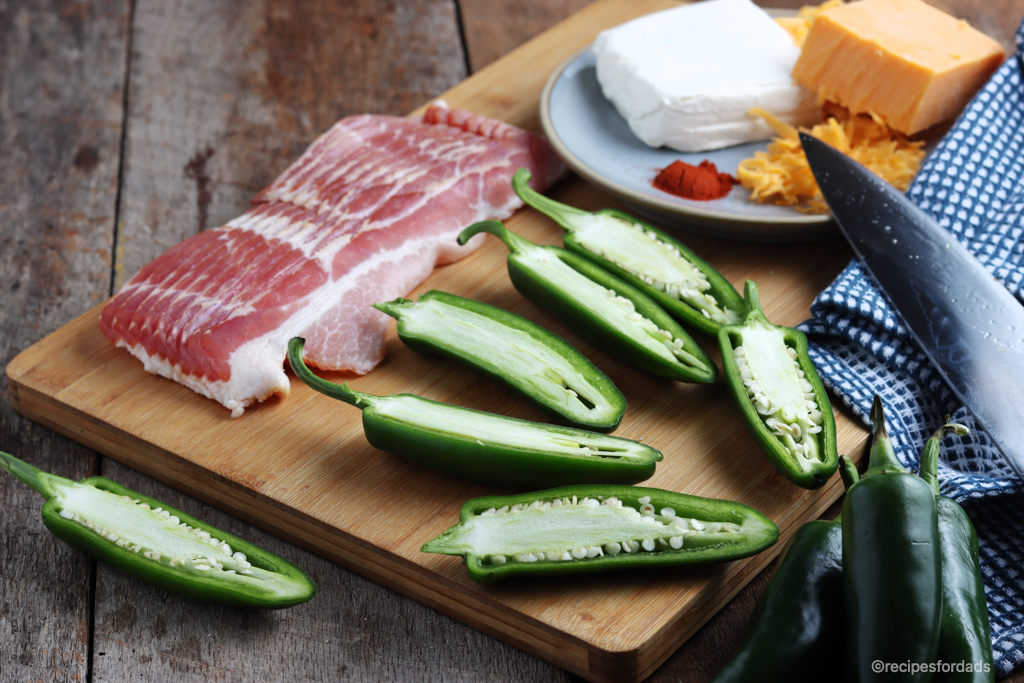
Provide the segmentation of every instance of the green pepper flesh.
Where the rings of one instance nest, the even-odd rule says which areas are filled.
[[[834,418],[825,388],[807,353],[806,335],[796,329],[772,325],[764,315],[755,283],[747,280],[746,289],[748,312],[744,324],[721,327],[719,335],[724,371],[732,400],[749,432],[775,467],[793,483],[808,489],[820,488],[838,469],[838,453]]]
[[[940,542],[942,607],[938,648],[938,657],[942,662],[956,663],[961,662],[973,664],[970,671],[938,672],[933,680],[945,683],[987,683],[995,680],[995,671],[987,604],[979,559],[978,537],[970,518],[958,503],[939,494],[937,470],[941,441],[948,434],[965,435],[969,432],[965,426],[957,424],[945,424],[927,440],[921,459],[921,476],[930,486],[936,498],[938,533]]]
[[[653,374],[685,382],[710,383],[718,378],[718,369],[699,345],[673,319],[640,290],[573,253],[558,247],[536,245],[506,229],[499,221],[486,221],[469,226],[458,238],[463,243],[478,232],[487,231],[497,236],[509,247],[508,270],[513,284],[526,298],[551,311],[583,336],[621,360]]]
[[[312,373],[301,360],[302,339],[292,339],[289,345],[289,361],[295,374],[311,388],[361,409],[364,434],[371,445],[438,471],[483,483],[520,486],[552,486],[575,482],[592,483],[635,483],[651,477],[663,456],[660,451],[635,441],[569,427],[536,423],[441,403],[410,394],[377,396],[360,392],[323,380]]]
[[[608,377],[566,341],[532,322],[496,307],[435,290],[422,294],[417,302],[401,299],[374,306],[398,320],[398,334],[405,344],[418,352],[440,354],[476,368],[517,391],[567,424],[602,431],[612,431],[618,426],[626,407],[625,399]]]
[[[780,557],[776,571],[758,601],[745,637],[736,652],[712,680],[713,683],[810,683],[820,680],[826,666],[831,666],[840,651],[844,607],[841,521],[816,520],[805,523],[793,536]]]
[[[679,321],[691,325],[703,333],[714,336],[722,325],[740,323],[745,311],[743,300],[726,278],[682,243],[667,233],[646,222],[620,211],[605,209],[593,213],[570,207],[538,193],[528,186],[530,175],[526,169],[519,169],[513,177],[513,189],[526,203],[551,218],[567,231],[564,241],[565,247],[589,259],[643,291]]]
[[[905,469],[896,458],[885,425],[881,401],[876,397],[872,411],[873,439],[867,472],[847,490],[842,509],[843,559],[847,622],[846,645],[849,681],[876,681],[879,675],[872,668],[875,661],[926,663],[936,661],[941,613],[941,563],[935,497],[928,483]],[[901,680],[925,681],[931,679],[931,671],[901,674]]]
[[[237,606],[270,609],[282,608],[308,601],[316,593],[316,586],[307,574],[297,566],[244,540],[103,477],[95,477],[76,482],[40,471],[0,451],[0,466],[47,498],[42,508],[43,523],[50,531],[66,542],[123,571],[167,590],[198,600]]]
[[[459,523],[424,545],[421,551],[464,556],[470,577],[482,583],[517,576],[599,571],[631,567],[696,564],[725,561],[752,555],[777,542],[778,528],[761,513],[743,504],[699,497],[651,488],[612,486],[572,486],[512,496],[494,496],[468,500],[462,507]]]

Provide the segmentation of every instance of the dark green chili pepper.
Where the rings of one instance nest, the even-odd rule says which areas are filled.
[[[711,683],[793,683],[818,681],[827,663],[831,667],[841,649],[844,603],[842,569],[842,542],[841,523],[838,517],[835,521],[816,520],[805,523],[792,537],[779,560],[776,570],[758,601],[745,637],[737,651],[713,679]]]
[[[380,396],[362,393],[317,377],[306,366],[301,358],[304,341],[295,337],[289,342],[288,360],[296,376],[313,389],[362,409],[362,423],[367,441],[375,447],[401,456],[435,470],[483,483],[529,487],[562,485],[568,483],[634,483],[651,478],[662,452],[638,442],[574,428],[536,423],[436,402],[411,394]]]
[[[936,659],[941,613],[941,562],[935,497],[928,483],[904,468],[896,458],[884,422],[884,413],[880,399],[876,395],[871,412],[873,435],[867,472],[846,491],[842,509],[843,559],[847,626],[846,637],[848,680],[852,683],[881,680],[876,661],[896,665],[910,663],[925,670],[889,674],[886,678],[914,681],[929,680],[933,674],[926,669]]]
[[[718,332],[725,376],[733,401],[747,429],[775,467],[796,485],[810,489],[820,488],[836,471],[838,462],[835,424],[827,393],[807,353],[806,335],[796,329],[772,325],[763,313],[755,283],[747,280],[745,291],[748,312],[742,324],[725,326]]]
[[[73,546],[131,575],[164,589],[198,600],[237,606],[267,609],[283,608],[310,600],[316,592],[316,586],[307,574],[297,566],[244,540],[102,477],[93,477],[77,482],[44,472],[0,451],[0,467],[45,497],[42,513],[43,523],[55,535]]]
[[[558,247],[536,245],[508,231],[499,221],[483,221],[466,228],[458,237],[461,244],[479,232],[488,232],[500,238],[509,249],[508,270],[514,286],[527,298],[552,312],[586,337],[621,360],[656,375],[686,382],[710,383],[718,378],[718,369],[699,345],[667,314],[652,300],[637,289],[578,255]]]
[[[733,286],[715,269],[674,237],[650,224],[621,211],[606,209],[591,213],[560,203],[536,192],[528,186],[530,172],[520,168],[513,177],[513,188],[524,202],[551,218],[567,231],[564,242],[567,248],[588,258],[637,287],[657,302],[676,319],[713,337],[721,325],[741,322],[745,311],[743,301]]]
[[[492,496],[469,500],[461,507],[460,522],[424,545],[420,551],[463,556],[470,578],[483,583],[513,577],[633,568],[722,562],[753,555],[777,542],[778,527],[757,510],[737,502],[704,498],[652,488],[617,486],[574,486],[511,496]]]
[[[422,295],[416,303],[403,298],[374,306],[398,320],[397,330],[404,343],[417,352],[439,354],[474,367],[517,391],[567,424],[607,432],[617,427],[626,408],[625,399],[608,377],[565,340],[530,321],[499,308],[435,290]]]
[[[936,498],[941,559],[942,610],[938,649],[938,659],[949,667],[949,671],[937,671],[934,681],[979,683],[994,681],[995,672],[986,600],[979,561],[977,533],[965,511],[955,501],[940,495],[937,471],[941,439],[950,434],[965,436],[969,430],[963,425],[947,422],[927,440],[921,459],[921,476],[930,486]]]

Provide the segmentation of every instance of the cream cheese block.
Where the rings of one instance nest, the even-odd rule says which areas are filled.
[[[665,146],[684,152],[701,152],[769,138],[773,132],[762,119],[747,113],[756,106],[793,125],[809,125],[821,121],[821,110],[815,93],[795,83],[790,74],[801,52],[788,33],[761,9],[748,0],[707,0],[647,15],[599,34],[593,45],[598,79],[605,97],[612,102],[637,137],[651,147]]]

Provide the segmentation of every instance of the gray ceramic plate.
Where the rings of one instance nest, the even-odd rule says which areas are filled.
[[[746,190],[737,185],[725,198],[711,201],[695,201],[676,197],[653,187],[652,182],[658,170],[678,159],[695,165],[708,158],[721,171],[735,175],[739,161],[768,146],[766,142],[753,143],[694,155],[663,148],[650,148],[633,135],[625,121],[604,97],[596,78],[595,57],[588,48],[573,55],[556,70],[547,81],[540,100],[540,117],[544,131],[556,151],[571,169],[588,181],[614,195],[636,213],[689,232],[734,240],[772,242],[799,242],[838,236],[838,231],[830,216],[802,214],[788,207],[763,205],[748,200]]]

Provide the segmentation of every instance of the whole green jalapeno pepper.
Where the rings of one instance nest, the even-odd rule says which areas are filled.
[[[421,295],[416,303],[403,298],[374,306],[398,320],[397,331],[403,342],[417,352],[439,354],[476,368],[508,386],[555,416],[559,421],[574,426],[608,432],[617,427],[626,408],[626,401],[610,379],[568,342],[531,321],[499,308],[435,290]]]
[[[509,231],[498,221],[483,221],[466,228],[458,237],[462,245],[478,232],[488,232],[500,238],[509,249],[508,270],[514,287],[527,298],[550,311],[620,360],[653,374],[683,382],[712,383],[718,378],[718,369],[699,345],[659,306],[636,288],[574,253],[555,246],[539,246]]]
[[[819,681],[826,664],[831,665],[841,650],[844,602],[842,570],[842,542],[841,523],[839,518],[833,521],[815,520],[805,523],[791,538],[778,562],[776,570],[756,604],[747,632],[737,651],[712,680],[712,683],[794,683]]]
[[[886,428],[881,400],[876,395],[871,412],[873,431],[868,470],[847,489],[842,508],[843,562],[847,626],[845,643],[849,682],[880,681],[877,662],[892,664],[909,663],[916,666],[905,672],[887,672],[884,680],[927,681],[933,677],[927,666],[936,661],[942,604],[940,547],[935,496],[927,482],[905,469],[897,460]],[[850,482],[844,468],[844,481]]]
[[[492,496],[469,500],[461,507],[460,522],[421,547],[422,552],[464,556],[468,575],[476,581],[489,582],[507,578],[632,568],[724,562],[752,555],[776,543],[779,529],[759,511],[737,502],[704,498],[652,488],[617,486],[573,486],[511,496]]]
[[[90,555],[146,582],[193,599],[236,606],[266,609],[284,608],[310,600],[316,592],[316,585],[302,569],[280,557],[184,513],[102,477],[93,477],[77,482],[44,472],[6,453],[0,452],[0,467],[45,497],[42,513],[44,525],[59,538]]]
[[[311,372],[301,359],[304,340],[296,337],[289,342],[288,360],[297,377],[313,389],[361,409],[364,434],[371,445],[438,471],[483,483],[528,487],[561,485],[572,482],[589,483],[635,483],[650,478],[662,456],[660,451],[635,441],[568,427],[535,423],[432,401],[412,394],[378,396],[364,393],[321,379]]]
[[[725,326],[718,332],[725,378],[733,401],[747,429],[775,467],[796,485],[810,489],[819,488],[835,473],[838,465],[835,422],[825,389],[808,355],[806,336],[796,329],[772,325],[764,315],[755,283],[747,280],[745,290],[748,314],[742,324]]]
[[[921,459],[921,476],[930,486],[936,498],[941,559],[942,610],[937,659],[950,666],[948,671],[938,670],[933,680],[948,683],[979,683],[995,681],[995,672],[986,599],[979,561],[977,533],[967,514],[959,504],[949,498],[939,495],[938,462],[941,441],[948,434],[963,436],[970,432],[963,424],[947,423],[934,433],[926,442]]]
[[[714,336],[722,325],[738,323],[742,320],[745,310],[742,298],[726,278],[681,242],[667,233],[644,221],[616,209],[603,209],[597,212],[587,212],[558,202],[538,193],[528,186],[530,172],[520,168],[513,177],[513,189],[525,203],[554,220],[567,232],[563,242],[567,248],[593,261],[643,291],[679,321],[691,325],[703,333]]]

